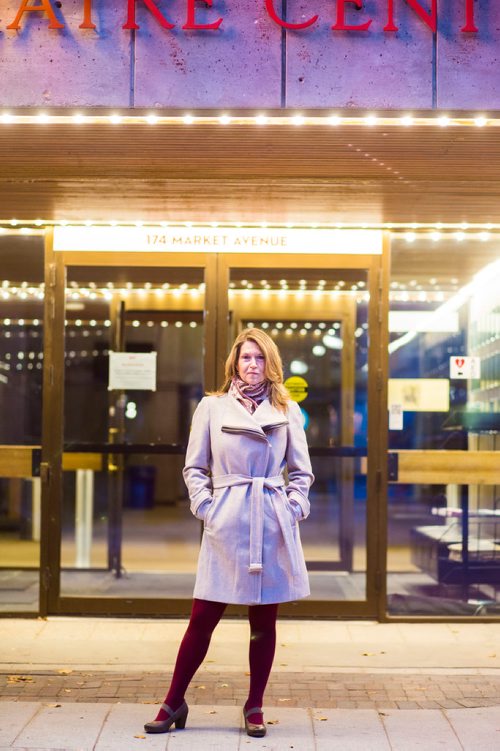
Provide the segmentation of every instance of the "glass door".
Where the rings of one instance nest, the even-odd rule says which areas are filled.
[[[376,614],[378,547],[376,516],[379,501],[377,473],[381,462],[376,442],[368,443],[369,426],[374,429],[378,420],[374,372],[381,367],[376,358],[380,333],[378,321],[379,289],[377,283],[380,258],[351,259],[317,256],[301,257],[294,266],[294,256],[264,258],[233,256],[222,259],[220,285],[228,287],[227,320],[228,343],[243,328],[255,326],[266,331],[278,345],[283,359],[285,382],[293,398],[300,404],[309,445],[315,479],[311,494],[311,515],[301,526],[301,534],[311,585],[311,598],[284,608],[294,613],[317,614],[337,613],[347,615]]]
[[[210,379],[210,358],[204,358],[207,342],[204,256],[199,256],[195,266],[78,266],[69,264],[66,268],[66,293],[64,327],[64,377],[63,452],[60,509],[60,586],[56,607],[57,612],[187,613],[192,595],[201,527],[192,517],[181,471],[192,414]],[[154,384],[148,378],[153,361]]]

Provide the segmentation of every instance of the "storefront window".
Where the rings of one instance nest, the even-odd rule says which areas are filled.
[[[466,241],[462,235],[443,235],[443,239],[397,237],[394,241],[390,301],[389,418],[389,442],[391,477],[388,492],[388,611],[394,615],[460,615],[497,614],[500,610],[500,488],[495,483],[495,455],[500,449],[500,324],[499,307],[500,261],[498,241],[483,233]]]
[[[2,260],[0,283],[0,611],[25,612],[38,611],[38,578],[40,547],[40,479],[36,475],[37,449],[41,444],[43,353],[43,237],[6,233],[0,237],[0,253]]]

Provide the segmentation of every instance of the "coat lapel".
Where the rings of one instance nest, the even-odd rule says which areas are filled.
[[[226,400],[222,423],[222,430],[226,432],[239,433],[243,433],[266,439],[265,431],[284,425],[289,424],[285,415],[271,405],[267,399],[260,404],[253,415],[237,400],[230,395],[227,395]]]

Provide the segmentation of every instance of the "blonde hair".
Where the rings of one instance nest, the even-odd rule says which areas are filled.
[[[225,363],[225,379],[221,388],[214,394],[221,395],[228,392],[234,376],[238,375],[237,366],[242,344],[248,341],[254,342],[261,350],[265,358],[265,377],[269,383],[269,400],[271,404],[282,412],[286,411],[290,397],[288,392],[283,384],[283,370],[281,357],[278,348],[272,339],[264,332],[257,328],[246,328],[236,337]]]

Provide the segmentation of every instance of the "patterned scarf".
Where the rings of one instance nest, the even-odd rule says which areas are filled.
[[[238,376],[234,376],[229,389],[229,394],[236,398],[252,415],[261,402],[268,397],[269,387],[269,382],[265,380],[253,386],[245,382]]]

